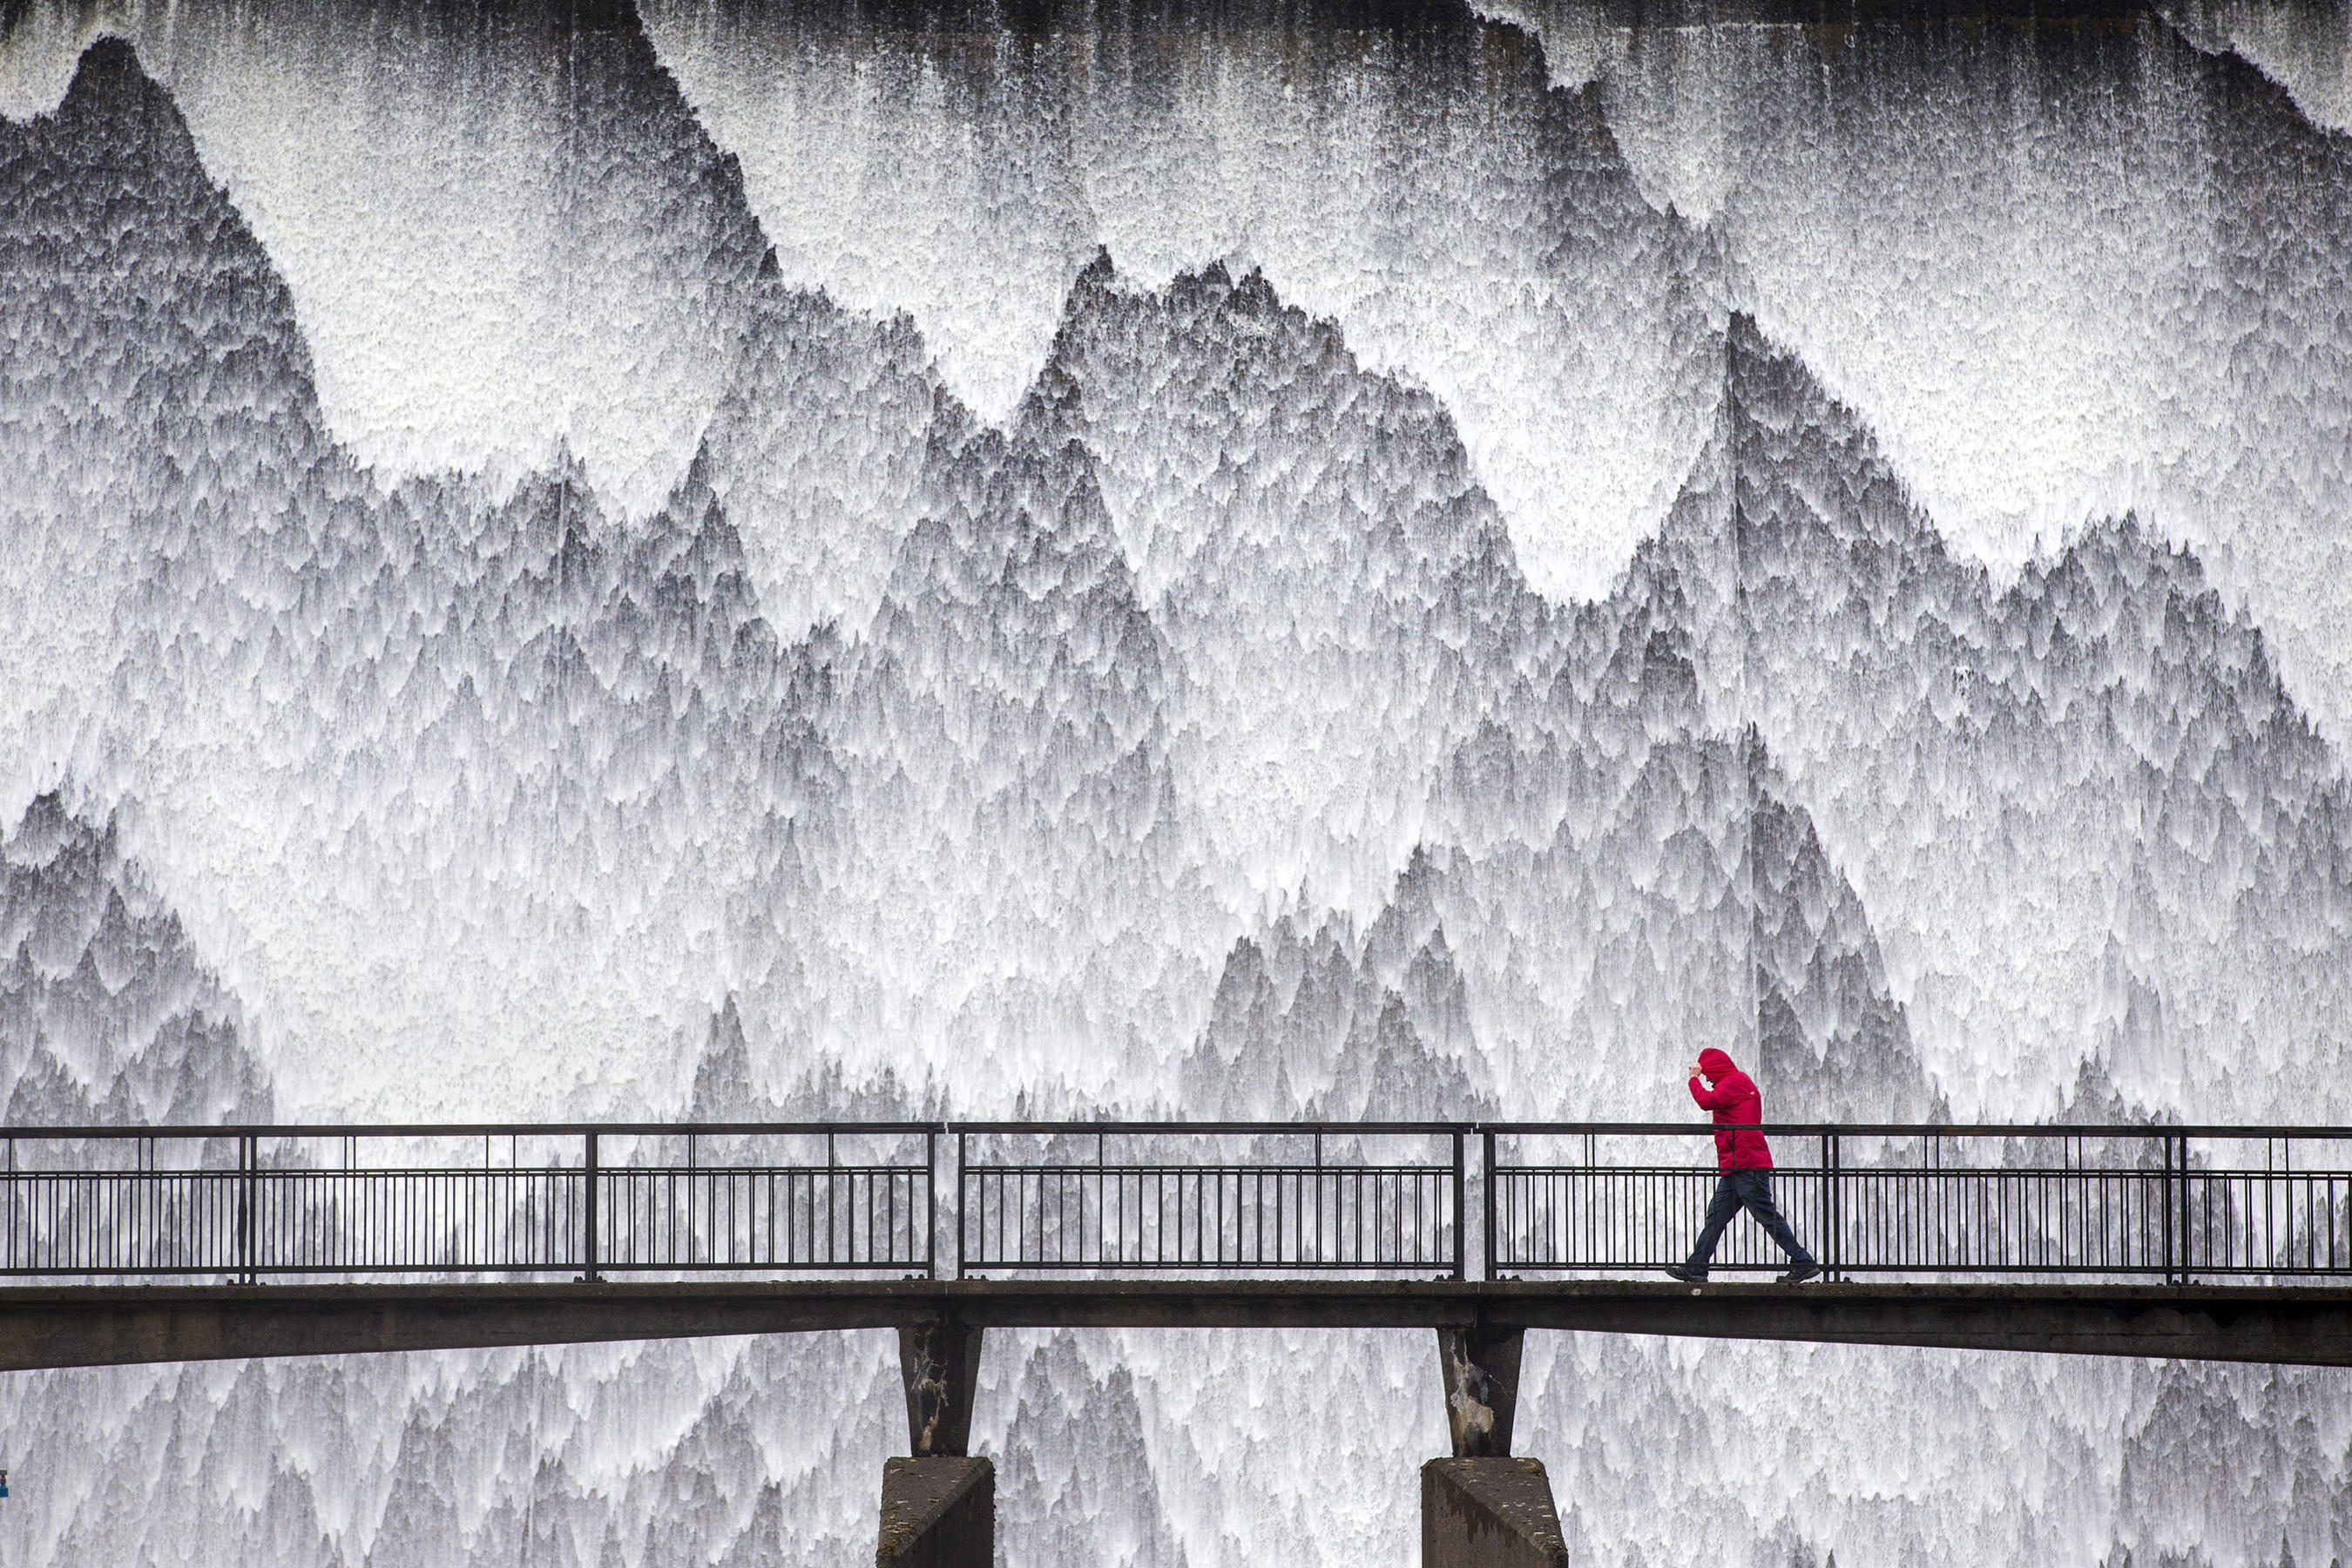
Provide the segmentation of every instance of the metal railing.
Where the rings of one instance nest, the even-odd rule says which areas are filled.
[[[1465,1127],[1438,1123],[1105,1123],[1075,1126],[1038,1123],[975,1123],[957,1128],[959,1268],[963,1273],[1039,1270],[1346,1271],[1428,1273],[1464,1278]],[[1029,1144],[1024,1159],[1006,1145]],[[1222,1146],[1224,1159],[1204,1157]]]
[[[1992,1277],[2315,1277],[2352,1274],[2352,1129],[2201,1127],[1836,1126],[1765,1126],[1775,1149],[1774,1200],[1831,1276]],[[1687,1124],[1553,1124],[1482,1126],[1487,1188],[1486,1252],[1491,1273],[1616,1275],[1683,1262],[1701,1226],[1717,1173],[1676,1156],[1696,1134]],[[1718,1271],[1781,1270],[1787,1263],[1753,1222],[1736,1218],[1712,1263]]]
[[[1638,1276],[1685,1258],[1717,1184],[1711,1128],[1702,1123],[907,1122],[0,1129],[0,1277],[194,1279],[777,1276],[1235,1273],[1458,1279]],[[1832,1277],[2352,1279],[2352,1128],[1769,1125],[1777,1204]],[[1753,1221],[1736,1217],[1712,1264],[1727,1275],[1786,1267]]]
[[[612,1274],[933,1272],[935,1126],[913,1123],[799,1124],[179,1129],[7,1129],[0,1215],[0,1275],[224,1276],[247,1283],[266,1276],[444,1276],[567,1273],[593,1280]]]

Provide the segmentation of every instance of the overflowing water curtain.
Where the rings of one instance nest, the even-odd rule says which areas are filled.
[[[520,5],[0,4],[0,1096],[10,1121],[828,1115],[1672,1116],[1699,1045],[1756,1065],[1774,1118],[2352,1121],[2352,26],[2341,11],[2210,5],[2135,16],[1810,26],[1563,3],[1012,7],[678,1]],[[861,1562],[899,1405],[887,1334],[16,1374],[0,1379],[5,1563],[645,1568]],[[1538,1335],[1523,1375],[1521,1445],[1549,1466],[1577,1563],[2269,1564],[2352,1559],[2352,1384],[2339,1373]],[[1404,1563],[1416,1541],[1414,1468],[1445,1444],[1425,1333],[994,1335],[974,1438],[999,1464],[1003,1552],[1017,1566]]]

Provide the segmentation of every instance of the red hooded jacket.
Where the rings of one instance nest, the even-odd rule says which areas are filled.
[[[1767,1140],[1751,1126],[1763,1121],[1760,1093],[1751,1079],[1736,1068],[1732,1059],[1720,1049],[1709,1048],[1700,1052],[1699,1066],[1712,1080],[1711,1087],[1696,1076],[1688,1080],[1691,1092],[1698,1106],[1710,1111],[1718,1129],[1748,1124],[1738,1131],[1719,1131],[1716,1133],[1719,1169],[1728,1171],[1738,1168],[1772,1168],[1772,1160]]]

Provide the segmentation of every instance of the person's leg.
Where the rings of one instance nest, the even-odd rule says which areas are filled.
[[[1771,1192],[1769,1170],[1751,1167],[1736,1172],[1740,1201],[1761,1225],[1769,1237],[1794,1261],[1808,1264],[1815,1262],[1776,1206]]]
[[[1684,1268],[1689,1274],[1704,1276],[1723,1232],[1741,1206],[1741,1197],[1735,1180],[1735,1173],[1725,1173],[1719,1178],[1707,1209],[1704,1226]]]

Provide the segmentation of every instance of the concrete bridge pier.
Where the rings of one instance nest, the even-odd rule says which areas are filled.
[[[993,1464],[966,1453],[983,1330],[946,1314],[900,1325],[900,1359],[909,1432],[910,1456],[886,1460],[876,1562],[880,1568],[994,1568]]]
[[[1422,1471],[1423,1568],[1566,1568],[1567,1553],[1548,1477],[1538,1460],[1510,1458],[1524,1330],[1475,1327],[1436,1330],[1446,1415],[1454,1456],[1428,1461]]]

